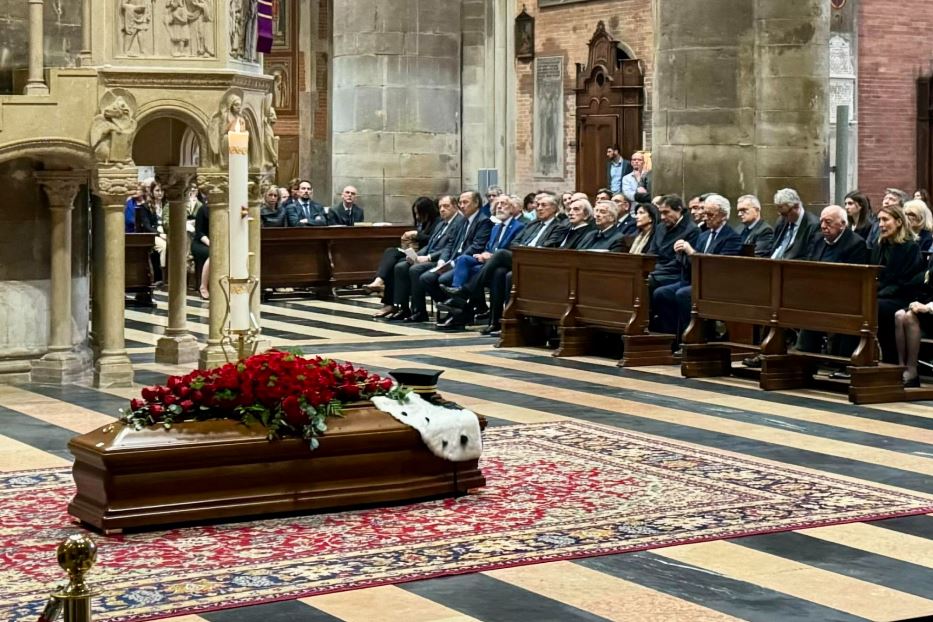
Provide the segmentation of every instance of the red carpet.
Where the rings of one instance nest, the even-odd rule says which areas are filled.
[[[467,497],[400,506],[97,538],[100,558],[89,579],[102,590],[94,605],[95,620],[143,620],[375,585],[531,563],[655,548],[692,542],[921,513],[933,512],[933,499],[711,451],[661,439],[581,422],[488,428],[483,466],[489,487]],[[70,471],[59,469],[0,474],[2,558],[0,564],[0,620],[35,620],[47,595],[63,577],[55,562],[55,545],[76,528],[64,510],[73,493]]]

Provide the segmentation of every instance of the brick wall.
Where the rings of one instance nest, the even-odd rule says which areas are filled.
[[[898,187],[912,194],[917,182],[916,159],[916,78],[922,73],[929,74],[933,50],[933,39],[929,35],[933,25],[933,4],[928,0],[862,0],[858,19],[859,49],[858,105],[859,143],[858,183],[861,189],[868,193],[872,201],[880,202],[885,187]]]
[[[575,93],[576,63],[586,63],[588,55],[588,43],[596,29],[598,21],[603,20],[609,33],[628,52],[645,62],[646,109],[643,116],[644,130],[650,134],[651,77],[653,73],[653,18],[650,0],[605,0],[576,3],[563,6],[539,8],[526,0],[516,0],[515,9],[516,16],[524,5],[528,13],[535,17],[535,57],[563,56],[564,60],[565,156],[564,181],[542,180],[534,178],[533,133],[533,91],[534,87],[533,62],[516,62],[516,184],[512,191],[521,194],[538,189],[565,190],[574,188],[576,176],[576,144]]]

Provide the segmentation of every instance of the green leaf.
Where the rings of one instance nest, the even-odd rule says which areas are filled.
[[[312,451],[316,450],[319,446],[319,442],[317,438],[312,437],[309,441],[309,446]]]

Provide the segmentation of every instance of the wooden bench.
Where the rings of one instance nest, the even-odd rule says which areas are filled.
[[[135,294],[135,304],[142,306],[152,306],[153,278],[151,259],[150,255],[154,248],[155,233],[125,233],[124,261],[125,265],[125,292]]]
[[[848,385],[849,400],[856,403],[872,403],[902,400],[905,396],[902,380],[903,367],[880,364],[876,338],[878,325],[876,284],[879,266],[853,265],[706,255],[694,255],[692,263],[692,320],[684,334],[683,376],[690,377],[729,375],[732,370],[730,343],[705,343],[703,324],[707,319],[767,326],[767,333],[760,346],[762,365],[759,382],[762,389],[773,390],[814,386],[814,374],[821,361],[846,362],[851,379]],[[787,349],[785,332],[789,329],[802,329],[859,337],[858,345],[849,359]]]
[[[352,227],[321,227],[263,228],[261,236],[261,283],[263,288],[321,288],[326,296],[333,297],[335,287],[371,282],[386,247],[398,246],[402,233],[412,230],[412,226],[393,226],[377,227],[360,225]],[[270,296],[271,292],[264,292],[264,300]]]
[[[541,344],[544,340],[544,325],[531,323],[528,318],[556,320],[561,343],[553,356],[577,356],[591,353],[599,330],[623,335],[624,354],[618,365],[626,367],[645,365],[671,364],[673,360],[671,350],[673,335],[650,334],[647,327],[650,318],[647,279],[655,264],[655,256],[553,249],[517,248],[513,250],[512,291],[510,301],[503,315],[500,347],[518,347]]]

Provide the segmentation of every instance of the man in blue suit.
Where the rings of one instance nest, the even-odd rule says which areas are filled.
[[[500,222],[494,226],[485,248],[482,252],[471,255],[462,255],[456,259],[453,273],[452,288],[459,289],[471,279],[492,256],[497,250],[509,248],[511,242],[524,226],[523,218],[515,218],[514,207],[510,198],[505,195],[501,195],[494,200],[495,213]]]
[[[695,246],[685,239],[675,241],[673,248],[681,265],[680,280],[659,287],[652,293],[651,310],[657,319],[656,331],[677,335],[677,341],[689,322],[692,297],[691,278],[691,257],[696,253],[737,256],[741,254],[742,246],[741,236],[727,224],[732,206],[727,198],[717,194],[712,194],[706,197],[704,204],[704,211],[707,228],[698,236]]]

